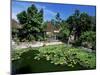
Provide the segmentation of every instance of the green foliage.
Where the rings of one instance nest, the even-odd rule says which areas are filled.
[[[27,67],[25,66],[31,67],[32,72],[33,71],[36,70],[40,70],[42,69],[38,69],[42,67],[43,71],[48,71],[50,69],[54,69],[51,71],[57,71],[57,66],[59,71],[60,70],[59,68],[63,69],[64,70],[74,70],[75,66],[77,70],[78,68],[78,66],[82,66],[82,67],[78,69],[84,69],[82,68],[89,69],[94,69],[96,66],[96,57],[94,53],[89,53],[85,51],[84,50],[79,48],[69,47],[67,45],[63,44],[61,45],[45,46],[44,47],[32,48],[22,49],[14,50],[14,52],[12,52],[12,58],[11,58],[13,62],[13,63],[16,67],[14,68],[18,68],[16,69],[23,67]],[[62,67],[66,67],[67,68],[62,68]]]
[[[12,38],[17,38],[18,29],[13,28],[12,31]]]
[[[76,56],[78,61],[81,65],[83,65],[88,68],[92,68],[96,67],[96,55],[93,53],[88,53],[83,51],[82,53],[81,50],[78,54],[78,51]]]
[[[92,31],[96,31],[96,16],[90,16],[92,22],[91,25],[92,26],[91,29]]]
[[[21,14],[17,14],[18,22],[19,20],[20,24],[25,24],[27,21],[27,15],[26,11],[22,11],[22,12],[19,13]]]
[[[70,30],[68,28],[68,24],[64,21],[63,20],[60,26],[60,31],[58,37],[59,39],[64,40],[68,40],[68,38],[70,34]]]
[[[12,38],[15,42],[17,39],[18,34],[17,36],[18,33],[18,29],[22,28],[20,27],[18,22],[13,19],[11,21],[12,34]]]
[[[23,28],[19,29],[18,38],[22,41],[24,39],[29,41],[39,39],[38,37],[42,37],[42,39],[44,35],[43,34],[43,10],[42,8],[39,12],[38,9],[34,6],[36,5],[31,5],[31,6],[27,8],[27,11],[23,11],[18,14],[17,13],[17,17],[19,22],[22,26],[22,27]],[[40,34],[42,35],[37,35]]]
[[[74,67],[74,65],[79,63],[81,65],[88,68],[95,68],[96,62],[96,58],[94,53],[90,53],[86,52],[83,50],[79,48],[72,48],[68,47],[65,45],[59,45],[59,48],[58,45],[54,45],[56,46],[52,46],[40,47],[39,50],[40,53],[38,54],[37,55],[34,59],[41,60],[43,58],[44,58],[52,63],[56,64],[54,65],[60,65],[58,64],[63,65],[67,65],[73,67]],[[91,63],[92,62],[94,63]]]
[[[91,44],[93,49],[95,50],[96,48],[96,32],[92,31],[86,31],[85,33],[84,31],[80,37],[79,41],[82,42],[87,42],[87,44]]]
[[[34,48],[34,49],[30,47],[31,48],[19,49],[12,49],[11,55],[11,59],[14,60],[20,59],[20,57],[23,53],[33,50],[37,50],[39,48]]]
[[[62,20],[59,13],[58,12],[55,16],[55,18],[51,20],[51,24],[52,24],[55,30],[60,29],[61,24],[62,22],[61,23]]]
[[[58,12],[55,17],[56,19],[56,23],[58,26],[61,20],[60,15]]]
[[[92,31],[85,31],[87,32],[83,32],[80,38],[83,42],[87,41],[88,42],[94,42],[96,39],[96,33]]]
[[[68,40],[69,35],[70,31],[68,29],[64,29],[63,31],[63,28],[60,32],[58,37],[62,40]]]
[[[93,26],[96,26],[92,24],[94,24],[91,18],[91,16],[90,16],[86,13],[85,12],[81,13],[80,14],[79,10],[76,10],[74,14],[70,16],[69,17],[66,22],[68,23],[68,27],[70,31],[70,32],[74,32],[75,38],[75,40],[79,39],[79,37],[80,37],[82,32],[84,32],[88,31],[93,30]]]
[[[92,22],[90,17],[86,12],[85,14],[84,12],[80,14],[80,24],[82,28],[81,27],[82,31],[87,31],[91,30],[92,25],[91,24]]]

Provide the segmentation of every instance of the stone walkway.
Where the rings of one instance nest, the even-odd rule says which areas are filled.
[[[42,42],[30,43],[25,43],[25,42],[18,44],[20,45],[13,43],[12,42],[12,47],[16,48],[14,49],[19,49],[31,47],[40,47],[46,45],[46,46],[49,45],[54,45],[63,44],[63,43],[59,41],[54,41],[56,42]]]
[[[17,49],[22,49],[23,48],[34,47],[32,48],[37,47],[41,47],[45,45],[46,46],[50,45],[54,45],[63,44],[63,42],[59,41],[46,42],[41,41],[43,42],[30,42],[32,43],[21,42],[19,45],[12,41],[12,48]],[[91,52],[96,51],[94,50],[82,47],[78,47],[80,48],[84,50],[84,51]]]

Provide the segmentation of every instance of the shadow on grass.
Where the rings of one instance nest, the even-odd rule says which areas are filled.
[[[55,65],[52,63],[50,63],[50,61],[45,60],[45,58],[39,60],[35,60],[34,58],[36,55],[36,54],[40,53],[36,50],[29,50],[31,51],[24,52],[20,57],[20,59],[12,61],[12,73],[13,75],[16,74],[20,74],[35,73],[50,72],[63,71],[67,71],[80,70],[84,70],[88,68],[85,68],[82,66],[78,64],[74,65],[76,67],[69,67],[66,65]]]

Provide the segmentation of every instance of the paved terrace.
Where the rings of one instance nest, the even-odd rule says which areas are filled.
[[[12,47],[16,48],[14,49],[19,49],[31,47],[40,47],[46,45],[46,46],[50,45],[54,45],[63,44],[62,42],[58,41],[54,41],[52,42],[38,42],[30,43],[22,42],[19,44],[14,43],[16,42],[12,42]]]

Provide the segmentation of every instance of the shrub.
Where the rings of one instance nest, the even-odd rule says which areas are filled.
[[[68,40],[69,33],[70,33],[69,29],[66,28],[62,28],[62,29],[59,34],[58,37],[59,39],[64,40]]]
[[[82,45],[83,44],[87,45],[88,48],[90,44],[94,50],[95,48],[96,50],[96,32],[90,31],[85,31],[87,32],[83,32],[80,37],[79,42],[80,40]]]

